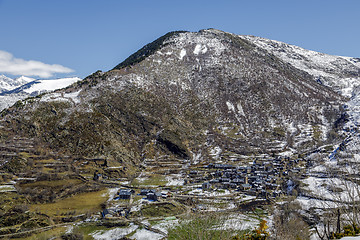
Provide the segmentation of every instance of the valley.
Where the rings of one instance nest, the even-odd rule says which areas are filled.
[[[358,91],[360,76],[359,59],[325,55],[268,39],[232,34],[213,29],[196,32],[171,32],[147,45],[108,72],[98,71],[80,81],[73,81],[64,88],[20,100],[0,113],[0,238],[46,239],[80,235],[87,239],[172,239],[173,234],[181,235],[189,222],[214,234],[220,234],[227,240],[235,237],[276,236],[284,239],[294,231],[308,237],[342,236],[347,226],[359,227],[359,175]]]

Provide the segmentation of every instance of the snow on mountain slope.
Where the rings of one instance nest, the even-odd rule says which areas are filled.
[[[137,162],[141,158],[134,154],[145,152],[151,160],[154,155],[147,150],[149,145],[157,141],[156,149],[157,153],[198,162],[206,158],[222,161],[227,160],[229,156],[237,161],[258,155],[281,154],[288,155],[298,151],[307,151],[333,139],[327,137],[332,129],[332,124],[341,114],[339,108],[343,103],[343,98],[328,88],[316,83],[311,76],[276,58],[271,54],[246,40],[228,33],[212,29],[195,32],[171,32],[145,46],[108,72],[96,72],[70,88],[43,95],[38,98],[22,102],[8,110],[8,118],[21,118],[19,125],[26,125],[23,129],[30,129],[36,121],[40,141],[53,142],[52,146],[91,155],[101,154],[108,149],[115,152],[129,152],[124,161]],[[54,104],[57,108],[56,120],[44,126],[43,115],[54,116],[52,111]],[[69,135],[75,129],[85,129],[89,134]],[[130,146],[125,144],[131,139],[138,144]],[[93,142],[96,138],[96,144],[77,144],[82,143]],[[94,119],[94,124],[89,124],[89,119]],[[105,148],[101,147],[104,142],[109,145]]]
[[[23,76],[20,77],[15,79],[10,78],[4,75],[0,75],[0,93],[2,92],[11,90],[16,88],[22,85],[30,82],[35,80],[35,79]]]
[[[73,78],[67,78],[52,80],[38,80],[34,81],[34,85],[33,83],[29,88],[23,89],[23,91],[29,94],[32,94],[36,92],[40,93],[44,91],[53,91],[70,85],[82,79],[75,77]]]
[[[14,87],[8,87],[8,90],[0,92],[0,111],[14,104],[16,101],[24,99],[30,96],[35,96],[45,92],[49,92],[66,87],[82,79],[78,78],[79,77],[57,79],[53,80],[35,80],[30,78],[24,77],[19,78],[15,79],[17,83],[21,83],[23,84],[18,84]],[[7,86],[5,81],[0,80],[0,84],[3,83]],[[10,80],[6,79],[6,80],[11,82]]]
[[[293,66],[310,74],[319,83],[327,86],[347,97],[352,97],[352,92],[355,87],[360,85],[360,58],[355,58],[330,55],[309,50],[304,49],[300,47],[277,41],[251,36],[240,36],[250,41],[259,47],[267,50],[284,61],[289,63]]]
[[[241,36],[241,37],[250,41],[259,47],[265,49],[282,60],[289,63],[293,66],[308,73],[319,83],[329,87],[344,96],[351,99],[347,102],[347,106],[350,121],[347,123],[346,128],[352,128],[360,124],[360,58],[356,58],[330,55],[309,50],[296,46],[273,40],[265,39],[260,37],[250,36]]]

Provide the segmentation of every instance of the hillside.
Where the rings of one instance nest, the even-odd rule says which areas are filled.
[[[230,237],[243,235],[246,228],[249,234],[299,234],[310,236],[310,228],[328,226],[324,231],[335,231],[336,219],[340,219],[339,209],[344,230],[351,217],[355,215],[359,200],[358,163],[360,158],[358,125],[360,114],[358,110],[360,68],[358,59],[327,55],[276,41],[250,36],[237,35],[212,29],[195,32],[170,32],[145,46],[107,72],[98,71],[80,81],[75,78],[64,80],[36,80],[2,92],[3,97],[27,96],[0,113],[0,237],[19,237],[30,229],[37,237],[82,235],[93,238],[132,237],[144,234],[158,240],[168,237],[190,224],[203,221],[208,222],[200,230]],[[230,226],[227,230],[212,228],[219,225]],[[269,221],[272,229],[267,233],[265,219]],[[43,234],[44,227],[50,230]]]
[[[130,165],[139,163],[145,159],[164,155],[170,158],[188,159],[192,161],[239,160],[262,154],[299,153],[313,149],[317,146],[334,141],[337,137],[335,122],[341,117],[344,98],[327,87],[314,81],[312,76],[306,72],[293,66],[266,49],[260,47],[245,37],[211,29],[198,32],[172,32],[142,48],[112,70],[107,72],[97,72],[70,87],[24,101],[2,112],[4,129],[12,130],[1,135],[10,137],[16,135],[34,138],[37,143],[60,153],[89,157],[104,156],[114,161]]]

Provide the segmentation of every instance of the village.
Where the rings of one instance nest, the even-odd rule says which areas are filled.
[[[151,204],[164,205],[168,204],[173,205],[179,203],[190,211],[224,211],[236,208],[258,202],[265,203],[274,202],[278,198],[284,195],[292,194],[295,180],[306,177],[306,166],[310,163],[303,159],[292,159],[285,157],[275,157],[274,159],[262,160],[254,160],[250,166],[237,166],[230,164],[214,163],[193,167],[176,175],[179,181],[174,185],[142,185],[134,187],[130,184],[125,184],[116,190],[111,203],[101,213],[101,218],[111,218],[139,216],[138,212],[143,206]]]
[[[2,173],[3,180],[9,175],[13,181],[9,181],[1,185],[0,191],[16,195],[36,186],[40,189],[53,189],[52,185],[57,184],[60,193],[60,185],[69,184],[68,189],[86,185],[93,187],[95,191],[82,192],[72,197],[65,199],[58,198],[54,203],[34,204],[40,213],[51,216],[56,222],[61,223],[83,221],[98,226],[118,226],[122,229],[134,231],[135,227],[146,230],[147,234],[157,234],[165,237],[168,224],[174,224],[181,219],[199,214],[224,214],[230,216],[236,222],[245,224],[244,219],[250,224],[245,226],[252,228],[256,226],[259,220],[267,217],[269,208],[272,204],[283,200],[289,195],[293,195],[297,182],[309,176],[307,169],[311,164],[309,158],[293,158],[277,156],[271,157],[261,157],[245,160],[221,159],[216,162],[204,161],[196,163],[186,159],[173,159],[166,156],[159,156],[153,159],[145,159],[140,167],[142,170],[132,177],[122,176],[116,173],[127,171],[124,166],[116,165],[105,158],[84,159],[56,158],[55,152],[45,156],[30,151],[31,145],[28,139],[16,139],[23,141],[21,145],[2,146],[2,155],[11,157],[15,151],[21,151],[22,159],[27,160],[31,170],[12,177],[8,174]],[[94,211],[89,213],[79,211],[81,204],[87,198],[94,202]],[[29,197],[44,196],[33,191],[24,193]],[[65,203],[70,199],[80,206],[72,208]],[[61,207],[54,212],[48,211],[53,204]],[[39,175],[38,172],[45,170],[47,174]],[[83,200],[77,200],[80,196]]]

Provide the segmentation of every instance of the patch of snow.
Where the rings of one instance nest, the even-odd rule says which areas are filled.
[[[74,78],[67,78],[52,80],[36,80],[36,83],[30,86],[31,87],[23,90],[23,91],[30,94],[34,92],[52,91],[66,87],[82,79],[76,77]]]
[[[138,177],[136,178],[135,179],[135,180],[141,183],[142,183],[150,178],[146,177]]]
[[[198,55],[201,51],[202,45],[201,44],[197,44],[195,47],[194,51],[192,52],[196,55]]]
[[[303,183],[307,184],[307,186],[303,188],[306,189],[316,196],[321,198],[325,198],[329,200],[334,200],[342,202],[350,202],[354,200],[359,201],[360,199],[359,192],[360,186],[355,183],[337,178],[325,178],[309,177],[305,179],[304,178]],[[331,189],[332,187],[336,187],[338,190],[333,192]]]
[[[130,238],[130,239],[143,240],[159,240],[164,238],[164,236],[160,234],[144,229],[138,229]]]
[[[159,222],[153,226],[152,227],[152,228],[160,230],[161,232],[168,233],[168,229],[179,223],[179,220],[177,219],[175,220],[164,220]]]
[[[130,223],[129,227],[125,228],[117,228],[106,231],[104,230],[99,230],[89,234],[90,235],[96,240],[116,240],[120,238],[124,237],[129,234],[133,232],[138,229],[138,226],[133,224],[134,223]]]
[[[339,206],[340,205],[331,201],[327,201],[321,200],[305,197],[299,197],[294,201],[297,201],[304,210],[310,210],[311,208],[324,209],[331,208],[335,208]]]
[[[69,99],[63,98],[61,93],[48,93],[50,94],[45,94],[45,95],[41,97],[40,102],[44,102],[59,101],[69,101]]]
[[[323,165],[319,165],[309,170],[312,172],[324,172],[324,174],[327,170],[327,168]]]
[[[191,194],[201,196],[220,196],[229,195],[230,193],[230,191],[229,190],[219,191],[204,191],[204,190],[200,188],[197,188],[192,190],[188,193]]]
[[[193,157],[192,155],[193,158],[192,159],[192,164],[198,164],[200,161],[202,155],[200,151],[199,153],[195,154],[197,153],[192,153]]]
[[[64,98],[66,98],[70,99],[75,103],[80,103],[80,100],[78,96],[81,90],[80,90],[76,92],[66,93],[64,94]]]
[[[162,62],[162,60],[158,59],[154,59],[153,61],[159,64],[163,63]]]
[[[75,226],[72,225],[68,226],[65,232],[67,234],[69,234],[73,232],[74,227]]]
[[[288,133],[289,131],[291,135],[292,135],[297,132],[297,128],[295,127],[293,122],[292,122],[288,124],[287,123],[287,127]]]
[[[245,117],[245,115],[244,111],[240,102],[237,104],[238,113],[240,114],[240,115]]]
[[[221,42],[219,38],[215,38],[211,32],[212,31],[207,31],[210,33],[208,34],[195,35],[192,33],[183,33],[179,34],[175,39],[168,40],[171,41],[175,41],[175,46],[180,47],[178,48],[183,48],[190,43],[194,43],[195,45],[199,47],[195,47],[194,51],[194,55],[195,53],[199,54],[201,51],[201,53],[205,53],[210,50],[217,56],[221,55],[224,50],[226,49],[225,45]]]
[[[184,49],[182,49],[180,53],[180,60],[181,60],[185,57],[186,53],[186,50]]]
[[[226,219],[224,225],[220,227],[220,229],[227,230],[237,230],[235,231],[242,230],[251,230],[256,228],[259,224],[259,220],[246,215],[240,214],[232,214],[234,215],[230,215],[227,220]]]
[[[0,185],[0,192],[3,192],[16,191],[15,187],[12,185]]]
[[[192,52],[196,55],[198,55],[200,53],[205,54],[207,51],[208,50],[206,45],[197,44],[195,47],[194,51]]]
[[[235,108],[233,104],[232,103],[227,101],[226,104],[229,110],[235,112]]]
[[[170,175],[165,177],[166,181],[167,181],[166,186],[180,186],[184,185],[184,180],[180,174],[177,175],[173,174],[174,175]]]
[[[348,237],[344,237],[339,240],[360,240],[360,236],[346,236]]]
[[[215,159],[219,159],[222,152],[222,149],[218,146],[214,147],[214,148],[210,150],[210,155],[214,157]]]
[[[107,200],[108,202],[113,200],[116,193],[118,192],[119,188],[109,188],[107,193],[104,193],[102,196],[102,197],[109,196],[109,199]]]

